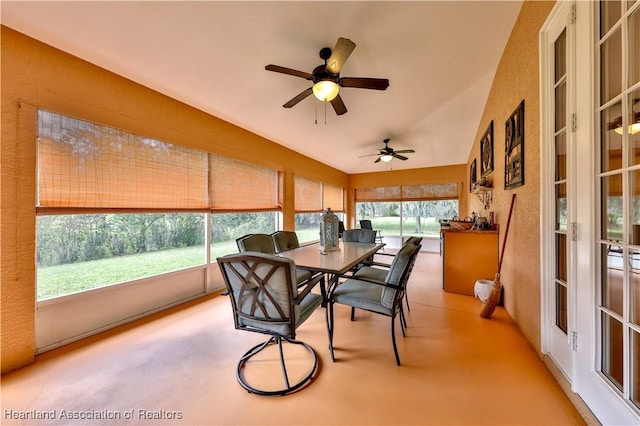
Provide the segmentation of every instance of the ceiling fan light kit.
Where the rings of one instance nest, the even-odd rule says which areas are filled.
[[[356,46],[350,39],[340,37],[333,50],[326,47],[321,49],[319,53],[320,58],[324,60],[324,64],[318,66],[310,73],[271,64],[266,66],[266,70],[299,77],[314,82],[313,86],[305,90],[284,104],[284,108],[291,108],[313,93],[318,100],[331,103],[337,115],[345,114],[347,109],[339,94],[340,87],[361,88],[379,90],[385,90],[389,85],[389,79],[353,77],[340,78],[340,70]]]
[[[381,161],[387,163],[391,161],[395,158],[404,161],[408,159],[408,157],[399,154],[411,153],[415,153],[414,149],[401,150],[395,150],[387,145],[391,140],[387,138],[383,140],[385,147],[380,149],[378,153],[374,154],[368,154],[359,157],[375,156],[379,157],[373,162],[376,163]]]
[[[329,102],[336,98],[339,93],[339,86],[335,82],[328,80],[322,80],[314,84],[313,89],[313,94],[319,101],[324,102]]]

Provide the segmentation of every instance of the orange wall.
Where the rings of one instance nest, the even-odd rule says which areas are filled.
[[[540,321],[540,197],[539,74],[539,59],[538,34],[555,2],[525,1],[499,64],[467,165],[467,170],[473,160],[477,158],[478,174],[480,170],[480,139],[492,120],[494,121],[494,171],[490,177],[494,188],[491,209],[495,211],[500,228],[500,249],[502,249],[507,219],[512,195],[517,194],[505,250],[501,273],[504,286],[504,299],[506,309],[530,342],[539,350],[541,338]],[[504,189],[505,122],[523,99],[525,103],[525,185],[509,190]],[[469,198],[469,211],[478,211],[482,207],[477,199]]]
[[[284,229],[294,229],[293,175],[298,175],[344,187],[348,186],[348,176],[342,172],[175,100],[7,28],[1,26],[1,106],[0,235],[1,329],[2,371],[7,371],[33,361],[35,346],[35,212],[36,110],[41,108],[116,127],[172,143],[181,144],[278,169],[285,173]]]
[[[554,3],[525,1],[499,66],[467,165],[363,174],[349,176],[342,172],[219,119],[9,29],[1,26],[1,71],[0,230],[0,270],[1,360],[3,372],[32,362],[35,349],[35,128],[37,107],[121,128],[169,142],[190,146],[281,170],[285,173],[284,229],[293,229],[293,176],[297,174],[349,188],[347,211],[354,212],[353,189],[362,187],[451,182],[463,182],[460,201],[460,214],[465,215],[481,206],[468,192],[468,169],[471,161],[479,156],[479,139],[490,121],[494,119],[495,200],[491,208],[497,212],[498,222],[502,225],[501,246],[511,194],[518,194],[502,271],[507,309],[529,340],[539,349],[540,333],[539,231],[538,32]],[[504,122],[523,98],[525,101],[526,184],[514,190],[504,191],[499,178],[504,170]]]

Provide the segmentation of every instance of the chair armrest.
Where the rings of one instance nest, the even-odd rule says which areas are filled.
[[[401,289],[401,287],[396,285],[386,283],[386,282],[363,277],[356,277],[348,275],[342,275],[339,277],[341,277],[353,280],[379,285],[397,290]],[[337,287],[341,284],[339,284],[335,287]]]
[[[302,288],[302,291],[298,293],[298,297],[294,301],[295,304],[299,304],[304,297],[321,281],[324,281],[324,274],[318,273],[317,275],[313,276],[303,284],[297,288],[299,289]]]

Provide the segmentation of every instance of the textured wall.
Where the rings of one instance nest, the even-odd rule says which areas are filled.
[[[151,90],[7,28],[1,27],[1,132],[0,207],[1,361],[3,373],[33,361],[35,346],[35,174],[36,110],[41,108],[125,129],[165,141],[194,147],[271,167],[285,172],[285,183],[291,190],[293,178],[296,174],[346,187],[349,181],[346,174],[231,124]],[[284,201],[285,229],[294,229],[293,193],[289,190]]]
[[[497,219],[500,226],[500,249],[502,249],[507,219],[512,195],[517,194],[501,270],[506,309],[535,348],[540,351],[541,328],[540,319],[541,286],[540,281],[540,196],[539,75],[539,30],[556,2],[525,1],[500,61],[470,156],[467,169],[476,158],[480,174],[480,140],[492,119],[494,123],[494,171],[492,175],[494,201],[490,208],[497,213]],[[523,99],[525,103],[525,185],[509,190],[504,189],[505,122]],[[477,199],[469,197],[468,211],[479,211],[481,206]]]
[[[121,128],[169,142],[186,145],[274,168],[284,172],[285,196],[283,209],[285,229],[294,229],[293,178],[298,175],[347,187],[350,179],[346,174],[212,116],[4,27],[1,27],[2,124],[1,135],[0,247],[1,319],[1,361],[3,373],[33,361],[35,346],[35,123],[37,107]],[[464,180],[464,165],[448,168],[420,169],[409,172],[391,172],[382,180],[387,183],[390,175],[393,182],[418,183],[444,177],[446,182]]]

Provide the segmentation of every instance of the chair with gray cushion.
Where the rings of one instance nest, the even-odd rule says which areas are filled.
[[[375,261],[375,257],[370,265],[361,268],[358,272],[360,276],[366,276],[375,279],[379,279],[387,273],[390,264],[382,262]],[[405,242],[403,246],[409,244],[415,245],[419,247],[418,252],[421,247],[422,237],[410,236]],[[380,256],[395,257],[395,254],[383,252],[378,252],[375,256]],[[408,292],[405,287],[405,301],[408,309],[410,312],[410,307],[408,299]],[[410,269],[409,274],[413,268],[414,259]]]
[[[280,253],[284,251],[291,250],[300,247],[299,241],[296,232],[292,231],[277,231],[271,234],[275,246],[276,253]],[[305,269],[297,268],[296,271],[299,285],[300,284],[309,279],[314,275],[314,272]]]
[[[240,252],[257,252],[269,254],[274,254],[278,252],[276,249],[276,245],[272,236],[268,234],[248,234],[236,240],[237,245]],[[298,269],[296,270],[298,284],[302,284],[306,281],[311,278],[312,274],[310,271],[302,269]]]
[[[296,339],[296,331],[322,303],[323,297],[311,291],[313,287],[324,279],[322,274],[307,282],[305,288],[299,288],[296,283],[295,264],[292,260],[273,255],[254,252],[247,252],[224,256],[217,260],[230,296],[235,328],[240,330],[264,334],[270,336],[266,341],[251,348],[241,357],[237,367],[237,379],[242,387],[251,393],[262,395],[283,395],[293,392],[309,383],[317,370],[317,356],[313,348],[305,343]],[[284,342],[305,348],[311,365],[309,371],[300,373],[300,369],[287,371],[287,361],[283,347]],[[264,375],[270,365],[271,355],[260,357],[251,362],[253,358],[271,345],[277,345],[280,367],[275,369],[277,375],[282,374],[284,383],[270,386],[256,380]],[[305,358],[304,352],[295,351],[295,364],[299,365],[300,360]]]
[[[355,275],[338,284],[328,296],[328,312],[329,344],[332,360],[335,360],[334,355],[333,337],[335,328],[334,313],[334,304],[339,304],[351,306],[351,320],[355,320],[355,308],[356,308],[391,317],[391,336],[397,365],[401,365],[395,337],[395,319],[399,313],[402,317],[402,301],[412,262],[417,254],[419,247],[412,244],[407,244],[397,253],[388,271],[382,280]],[[404,324],[401,319],[400,323],[403,335],[405,335]]]
[[[240,252],[245,252],[249,251],[254,252],[259,252],[263,253],[272,254],[276,253],[275,245],[272,236],[268,234],[257,233],[259,234],[249,234],[239,238],[236,241],[238,248]]]
[[[359,221],[361,229],[373,230],[373,226],[371,220],[361,220]],[[381,243],[383,242],[383,238],[380,230],[374,230],[375,233],[376,231],[376,241],[380,242]]]
[[[284,231],[280,230],[282,231],[277,231],[272,234],[271,235],[274,242],[276,252],[278,253],[300,247],[298,238],[296,232],[292,231]]]
[[[342,238],[344,242],[350,242],[371,243],[375,243],[376,239],[376,232],[371,230],[363,229],[350,229],[343,232]]]

